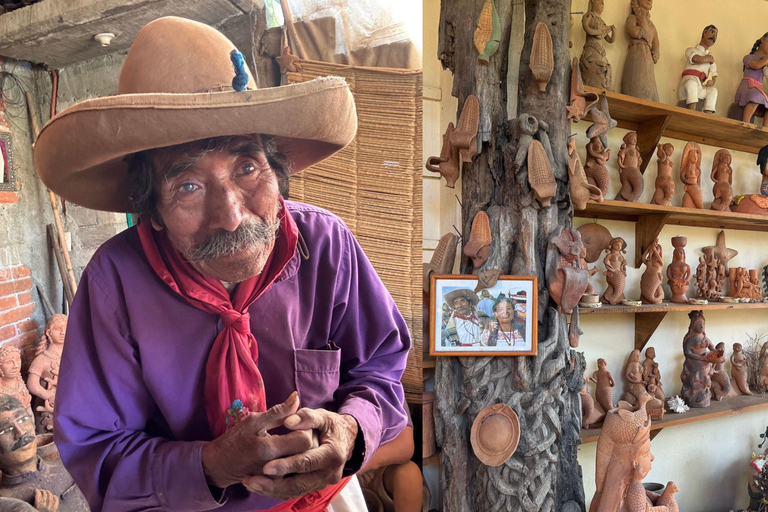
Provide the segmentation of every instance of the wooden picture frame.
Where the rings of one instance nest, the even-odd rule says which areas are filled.
[[[493,287],[474,293],[479,281],[476,275],[454,275],[431,275],[430,292],[430,325],[429,354],[435,356],[537,356],[538,276],[501,276]],[[497,319],[513,314],[513,327],[509,332],[499,329]],[[464,310],[463,316],[457,313],[457,307]],[[499,309],[506,307],[506,313]]]
[[[11,144],[11,133],[0,129],[0,191],[16,191],[17,189],[16,179],[13,167],[13,162]]]

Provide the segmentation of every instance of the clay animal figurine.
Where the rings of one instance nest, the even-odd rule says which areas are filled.
[[[578,59],[574,57],[572,63],[570,95],[570,100],[566,108],[567,112],[567,117],[575,122],[581,121],[585,117],[587,113],[599,100],[599,96],[595,93],[589,93],[585,92],[579,67]]]
[[[0,349],[0,396],[3,395],[13,397],[20,401],[26,409],[30,417],[33,417],[31,406],[31,396],[21,376],[21,353],[19,349],[14,346],[9,344],[4,344]]]
[[[679,492],[679,488],[674,482],[670,481],[665,488],[662,494],[656,502],[656,507],[667,507],[667,512],[679,512],[679,508],[674,495],[675,493]]]
[[[711,382],[712,364],[724,359],[724,355],[718,352],[705,333],[705,322],[703,311],[698,310],[689,312],[690,323],[689,329],[683,340],[683,348],[685,359],[681,375],[682,387],[681,395],[690,408],[700,408],[709,406],[711,397]]]
[[[763,90],[762,84],[768,63],[768,33],[766,33],[753,44],[750,54],[743,58],[743,76],[735,95],[735,101],[743,110],[743,122],[752,124],[752,118],[757,114],[763,116],[768,105],[768,97]]]
[[[550,32],[546,24],[539,22],[536,27],[533,40],[529,65],[536,83],[540,92],[545,92],[553,72],[554,68],[553,41]]]
[[[642,160],[637,144],[637,132],[629,132],[624,136],[622,145],[617,158],[621,184],[621,188],[615,199],[633,202],[637,202],[643,191],[644,185],[643,177],[640,171]]]
[[[530,142],[527,159],[528,165],[528,180],[536,198],[544,208],[551,206],[551,200],[555,195],[557,191],[557,184],[551,166],[550,161],[541,142],[535,139]]]
[[[660,372],[658,368],[658,363],[654,362],[656,356],[654,347],[648,347],[645,352],[645,359],[642,364],[643,370],[643,380],[646,384],[646,390],[654,397],[664,402],[665,398],[661,382]],[[653,382],[655,388],[652,392],[648,383]]]
[[[601,299],[602,302],[614,305],[618,304],[625,298],[624,293],[624,289],[626,282],[626,260],[622,254],[626,254],[626,243],[620,236],[612,239],[606,252],[606,256],[603,261],[606,271],[602,274],[606,276],[607,286]]]
[[[630,43],[628,53],[626,58],[622,78],[621,93],[656,102],[659,100],[655,78],[654,67],[659,58],[659,40],[656,28],[650,18],[650,13],[652,6],[652,0],[630,0],[632,14],[627,18],[626,30]]]
[[[677,303],[688,303],[687,293],[689,286],[689,282],[691,275],[691,269],[685,260],[685,251],[684,249],[687,244],[687,238],[683,236],[677,236],[672,238],[672,244],[674,248],[673,256],[673,260],[667,268],[667,272],[668,284],[672,293],[671,301]]]
[[[754,394],[749,390],[748,379],[747,359],[744,354],[740,343],[734,343],[733,348],[733,353],[730,358],[731,364],[732,365],[731,370],[732,379],[731,386],[738,394],[749,395]]]
[[[604,91],[601,96],[599,109],[595,104],[589,110],[593,123],[587,130],[587,138],[592,139],[596,137],[600,138],[603,147],[607,147],[608,142],[607,135],[609,131],[617,126],[618,122],[611,117],[607,98]]]
[[[598,370],[593,373],[590,381],[596,383],[596,388],[595,397],[598,403],[605,412],[611,411],[614,407],[612,399],[613,395],[613,387],[615,386],[615,382],[611,374],[607,369],[607,364],[605,360],[601,358],[597,360]]]
[[[711,210],[722,211],[730,211],[730,205],[733,198],[732,181],[731,155],[729,151],[725,149],[720,149],[715,153],[711,175],[711,179],[714,183],[713,190],[714,199],[711,205]]]
[[[601,17],[604,10],[605,0],[589,0],[587,12],[582,16],[582,26],[586,34],[585,42],[579,63],[584,84],[612,92],[612,68],[606,57],[606,52],[603,46],[603,42],[614,43],[616,29],[614,25],[608,26]]]
[[[730,209],[735,212],[768,215],[768,145],[761,148],[758,154],[757,164],[762,175],[762,179],[759,192],[758,194],[739,195],[734,198]]]
[[[734,396],[736,393],[732,391],[732,388],[729,376],[725,368],[725,358],[720,358],[717,362],[713,364],[713,372],[711,376],[711,387],[712,395],[715,400],[720,401],[725,397]],[[717,353],[725,353],[725,343],[719,342],[716,346]]]
[[[471,258],[475,269],[477,269],[485,263],[489,256],[489,247],[492,241],[490,227],[489,217],[485,212],[481,211],[476,214],[473,221],[468,242],[465,246],[463,252],[467,257]]]
[[[481,11],[476,24],[476,29],[474,33],[474,44],[479,54],[478,61],[482,64],[487,65],[490,57],[497,51],[500,43],[502,29],[500,19],[494,4],[493,0],[486,0]]]
[[[642,256],[642,263],[646,265],[646,269],[641,277],[641,298],[644,303],[655,304],[661,303],[664,298],[664,292],[662,286],[663,279],[662,274],[664,263],[661,246],[657,238],[651,243]]]
[[[681,164],[680,174],[680,178],[684,185],[683,207],[700,209],[703,208],[701,186],[701,150],[698,144],[694,142],[688,142],[685,147]]]
[[[560,307],[563,313],[571,313],[589,284],[589,273],[581,268],[581,261],[580,257],[583,250],[581,235],[578,231],[567,228],[561,228],[550,240],[546,261],[547,283],[550,296]]]
[[[599,137],[595,137],[590,140],[586,147],[587,151],[587,156],[585,172],[589,184],[599,188],[603,196],[607,194],[610,182],[609,173],[607,169],[606,164],[611,155],[611,150],[605,148]]]
[[[686,67],[682,74],[678,89],[679,100],[685,103],[688,109],[695,110],[700,100],[704,100],[703,112],[715,114],[718,91],[715,85],[717,74],[717,69],[714,57],[709,53],[709,49],[715,44],[718,34],[718,29],[713,25],[709,25],[703,30],[699,44],[686,50]]]
[[[655,191],[652,199],[651,204],[664,205],[670,205],[675,189],[675,184],[672,175],[673,164],[671,158],[674,152],[674,147],[671,143],[658,144],[657,158],[658,156],[658,173],[655,182]]]
[[[635,461],[633,464],[634,469],[631,482],[629,484],[625,498],[626,510],[629,512],[648,512],[650,508],[644,487],[642,483],[643,478],[647,475],[647,471]]]
[[[53,431],[53,425],[52,415],[47,409],[54,409],[61,357],[67,324],[67,317],[61,314],[57,314],[50,317],[47,323],[41,340],[39,353],[32,362],[28,371],[27,386],[32,394],[36,396],[36,410],[40,412],[38,425],[45,427],[37,431]]]
[[[568,152],[569,156],[568,161],[570,193],[571,199],[576,210],[585,210],[587,202],[603,203],[603,195],[600,189],[596,186],[589,184],[575,146],[575,137],[571,137],[568,144]]]

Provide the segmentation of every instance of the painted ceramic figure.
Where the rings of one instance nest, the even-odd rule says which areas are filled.
[[[14,397],[22,403],[32,417],[31,400],[31,396],[21,376],[21,353],[19,349],[11,345],[7,344],[0,347],[0,395],[4,395]]]
[[[658,173],[655,182],[655,191],[652,199],[651,204],[664,205],[670,205],[675,189],[675,184],[672,175],[673,164],[671,158],[674,152],[674,147],[671,143],[658,144],[657,158],[658,156]]]
[[[658,93],[655,78],[654,68],[659,58],[659,40],[657,30],[651,19],[652,0],[630,0],[632,14],[627,18],[626,31],[630,42],[622,77],[621,93],[653,101],[658,101]]]
[[[657,238],[651,243],[642,256],[642,263],[646,265],[646,269],[641,277],[641,298],[644,303],[655,304],[661,303],[664,298],[664,292],[662,286],[663,279],[662,274],[664,263],[661,246]]]
[[[715,86],[717,75],[717,68],[714,57],[709,53],[709,49],[715,44],[718,34],[718,29],[713,25],[708,25],[703,31],[699,45],[686,49],[686,67],[682,74],[678,89],[679,99],[685,102],[687,108],[695,110],[700,99],[705,101],[703,109],[705,113],[715,113],[718,92]]]
[[[667,272],[668,284],[672,293],[671,301],[678,303],[688,303],[687,293],[689,286],[689,282],[691,275],[691,269],[685,260],[685,247],[687,243],[687,238],[683,236],[677,236],[672,238],[672,244],[674,248],[673,256],[673,260],[667,268]]]
[[[729,151],[725,149],[720,149],[715,154],[710,178],[714,182],[713,191],[713,201],[711,207],[712,210],[723,211],[730,211],[730,205],[733,198],[732,181],[732,169],[731,167],[732,157]]]
[[[606,52],[603,45],[603,41],[610,43],[615,42],[615,25],[608,26],[601,17],[604,10],[605,0],[589,0],[588,9],[582,18],[582,27],[586,33],[586,37],[579,63],[583,81],[585,85],[612,91],[612,68],[606,57]]]
[[[762,147],[759,151],[757,160],[757,164],[762,177],[759,193],[755,194],[741,195],[735,197],[731,206],[731,210],[735,212],[768,215],[768,145]],[[768,284],[768,271],[766,271],[766,281]]]
[[[596,384],[596,388],[595,397],[598,403],[606,413],[614,408],[612,399],[613,395],[613,387],[615,386],[615,382],[611,374],[607,369],[607,364],[605,360],[601,358],[597,360],[598,370],[593,373],[590,380]]]
[[[644,183],[643,177],[640,171],[642,160],[637,144],[637,132],[629,132],[624,136],[622,145],[617,157],[620,178],[621,184],[621,188],[615,199],[632,202],[636,202],[639,198],[643,191]]]
[[[606,256],[603,261],[606,270],[603,274],[606,276],[607,286],[601,299],[605,303],[615,305],[621,302],[625,298],[624,293],[624,289],[626,282],[626,260],[623,255],[626,253],[626,243],[620,236],[612,239],[606,252]]]
[[[731,384],[732,388],[740,394],[747,395],[753,395],[749,388],[748,381],[747,359],[742,349],[742,345],[739,343],[733,343],[733,353],[730,358],[731,364],[731,370],[732,380]]]
[[[680,179],[685,186],[682,207],[703,209],[701,186],[701,150],[698,144],[694,142],[688,142],[685,147],[681,164],[680,173]]]
[[[744,75],[736,91],[735,100],[744,110],[743,115],[743,121],[750,123],[758,108],[764,109],[768,107],[768,97],[763,89],[763,80],[768,74],[768,33],[766,33],[755,42],[749,54],[743,58],[743,69]]]
[[[41,342],[41,351],[35,358],[30,366],[28,373],[27,386],[32,394],[36,396],[36,408],[41,414],[39,424],[42,428],[38,430],[53,431],[52,415],[47,409],[53,410],[55,402],[56,389],[58,381],[60,363],[67,323],[67,316],[60,314],[52,316],[48,321]]]
[[[685,360],[681,375],[682,387],[681,396],[689,407],[696,408],[709,407],[711,397],[711,382],[712,364],[720,361],[724,356],[718,352],[705,333],[705,320],[702,310],[689,312],[690,324],[689,329],[683,340],[683,348]]]
[[[610,159],[611,153],[610,149],[605,148],[599,137],[593,137],[587,145],[587,157],[585,171],[589,184],[597,186],[601,191],[604,197],[607,194],[610,182],[609,173],[606,166],[606,162]]]

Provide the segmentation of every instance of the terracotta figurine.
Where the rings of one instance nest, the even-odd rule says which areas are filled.
[[[713,364],[713,371],[711,377],[711,387],[712,395],[715,400],[719,401],[728,396],[735,396],[735,393],[732,393],[732,388],[729,376],[725,368],[725,358],[720,358],[717,362]],[[715,347],[718,353],[725,353],[725,342],[720,342]]]
[[[674,152],[674,147],[671,143],[658,144],[657,158],[658,156],[658,173],[655,182],[655,192],[652,199],[651,204],[664,205],[670,205],[675,189],[675,184],[672,175],[673,164],[671,158]]]
[[[56,314],[49,319],[41,340],[40,351],[31,364],[28,373],[27,386],[31,394],[36,395],[36,410],[41,411],[39,424],[44,428],[37,430],[53,431],[52,415],[47,409],[53,410],[55,402],[56,389],[58,381],[59,369],[67,322],[67,316],[60,314]]]
[[[658,102],[658,93],[655,78],[654,68],[659,58],[659,40],[656,28],[650,18],[650,12],[652,8],[652,0],[630,0],[632,14],[627,18],[626,31],[630,41],[628,53],[625,62],[622,78],[621,93]]]
[[[761,371],[760,382],[764,390],[768,390],[768,359],[764,358],[761,361]]]
[[[661,246],[657,238],[651,243],[642,256],[642,263],[646,265],[646,269],[641,277],[641,298],[644,303],[655,304],[661,303],[664,298],[664,291],[662,287],[662,283],[663,279],[662,274],[664,263]]]
[[[450,121],[443,136],[443,142],[440,155],[436,157],[429,157],[425,165],[428,170],[439,174],[446,179],[446,187],[453,188],[460,175],[460,165],[458,148],[453,146],[450,141],[452,133],[455,131],[454,123]]]
[[[749,54],[743,58],[743,69],[744,75],[736,91],[735,100],[743,110],[743,121],[750,124],[759,107],[763,115],[768,104],[768,97],[763,89],[763,83],[764,77],[768,76],[768,33],[766,33],[755,42]]]
[[[754,394],[749,390],[748,379],[747,359],[744,354],[740,343],[733,343],[733,353],[730,358],[731,364],[731,370],[732,380],[731,385],[734,390],[738,392],[737,394],[750,395]]]
[[[687,143],[684,149],[680,172],[680,179],[685,186],[682,207],[703,209],[702,198],[702,194],[700,186],[701,182],[701,160],[702,156],[700,146],[696,143],[691,141]]]
[[[685,360],[681,375],[682,387],[681,395],[689,407],[696,408],[709,407],[711,397],[711,382],[712,364],[724,359],[724,355],[718,352],[705,333],[705,320],[702,310],[689,312],[690,324],[689,329],[683,340],[683,348]]]
[[[603,41],[610,43],[615,42],[615,25],[607,26],[601,17],[604,10],[605,0],[589,0],[587,12],[582,16],[582,26],[586,34],[585,42],[579,63],[584,84],[612,92],[612,68],[606,57],[606,52],[603,46]]]
[[[626,254],[626,243],[620,236],[612,239],[606,252],[606,256],[603,261],[606,270],[603,274],[606,276],[607,286],[601,299],[605,303],[615,305],[621,302],[625,298],[624,293],[624,289],[626,282],[626,260],[622,254]]]
[[[644,185],[643,177],[640,171],[640,167],[642,160],[637,144],[637,132],[629,132],[624,136],[622,145],[617,157],[621,184],[621,188],[615,199],[632,202],[636,202],[639,198],[643,191]]]
[[[474,268],[477,269],[485,263],[489,256],[489,247],[492,241],[490,228],[489,217],[484,211],[479,211],[474,218],[472,224],[469,239],[464,248],[463,253],[472,260]]]
[[[656,502],[656,507],[667,507],[667,512],[679,512],[679,508],[674,495],[675,493],[679,492],[679,488],[674,482],[670,481],[666,486],[662,494]]]
[[[725,266],[715,257],[715,248],[710,246],[702,248],[704,255],[700,257],[700,262],[698,266],[696,275],[698,292],[700,297],[709,300],[719,300],[722,294],[722,282],[725,277]]]
[[[588,282],[584,294],[594,294],[595,292],[593,285],[589,282],[589,278],[595,275],[598,271],[596,266],[590,269],[586,260],[587,254],[587,248],[585,245],[580,255],[580,265],[582,269],[588,271]]]
[[[561,228],[550,240],[546,261],[547,285],[551,297],[560,307],[563,313],[571,313],[589,284],[589,272],[581,268],[581,255],[584,248],[581,239],[581,235],[578,231],[567,228]]]
[[[546,24],[540,21],[535,29],[529,64],[532,74],[540,92],[545,92],[552,75],[554,68],[553,44],[551,34]]]
[[[569,156],[568,160],[569,178],[570,194],[575,210],[585,210],[587,202],[593,202],[602,203],[604,198],[602,193],[597,186],[589,184],[575,146],[575,137],[571,137],[568,144],[568,150]]]
[[[603,420],[605,413],[603,409],[596,406],[595,402],[589,392],[588,387],[588,383],[593,380],[585,376],[585,384],[580,394],[582,409],[582,429],[589,429],[590,426]]]
[[[595,137],[590,140],[586,147],[587,151],[587,157],[585,169],[585,173],[589,184],[597,186],[601,191],[604,197],[607,194],[610,182],[609,173],[607,169],[606,164],[611,155],[611,150],[605,148],[599,137]]]
[[[31,406],[31,396],[21,376],[21,353],[19,349],[11,345],[7,344],[0,347],[0,395],[12,396],[21,402],[27,410],[30,415],[33,416]]]
[[[598,403],[605,412],[611,411],[614,407],[612,400],[613,394],[613,387],[615,386],[615,382],[611,374],[607,369],[607,364],[605,360],[601,358],[597,360],[598,370],[593,373],[590,380],[596,384],[596,388],[595,397]]]
[[[645,381],[643,375],[643,366],[640,361],[641,355],[639,350],[636,349],[631,352],[624,370],[624,376],[627,383],[622,400],[633,406],[640,402],[644,395],[649,395],[647,407],[648,413],[652,419],[659,420],[663,418],[664,410],[664,400],[654,397],[653,394],[648,393]]]
[[[740,195],[735,197],[732,203],[731,210],[735,212],[768,215],[768,145],[761,147],[758,154],[757,162],[762,178],[759,193],[755,194]],[[768,282],[768,269],[766,272],[766,282]]]
[[[686,67],[682,74],[678,89],[679,99],[684,102],[689,109],[695,110],[699,101],[704,100],[703,112],[715,114],[718,91],[715,86],[717,75],[717,69],[714,57],[709,53],[709,49],[715,44],[718,34],[718,29],[713,25],[708,25],[703,31],[699,45],[686,49]]]
[[[711,179],[714,183],[713,190],[714,199],[711,206],[711,210],[724,211],[730,211],[730,205],[733,198],[732,181],[732,170],[731,165],[732,157],[729,151],[725,149],[720,149],[715,153],[711,175]]]
[[[646,388],[651,395],[659,400],[664,401],[665,399],[664,393],[662,388],[660,372],[658,368],[658,363],[654,362],[656,356],[654,347],[648,347],[645,352],[645,359],[642,364],[643,372],[643,380],[646,384]],[[650,389],[651,383],[653,383],[654,389]]]
[[[585,93],[578,60],[575,56],[572,61],[571,73],[570,100],[566,107],[567,113],[567,117],[575,122],[583,120],[587,113],[599,101],[599,97],[596,93],[586,92]]]
[[[729,270],[729,281],[730,285],[729,296],[736,298],[747,299],[754,299],[755,295],[754,286],[751,280],[750,271],[743,267],[731,267]]]
[[[423,263],[423,292],[429,293],[431,274],[451,274],[455,261],[456,249],[459,242],[459,237],[455,234],[451,233],[447,233],[441,237],[429,263]]]
[[[527,157],[528,171],[528,181],[533,191],[536,198],[544,208],[551,206],[551,200],[555,195],[557,191],[557,185],[547,153],[542,143],[534,139],[530,144]]]
[[[689,286],[689,282],[691,275],[691,269],[685,260],[685,247],[687,243],[687,238],[683,236],[677,236],[672,238],[672,244],[674,248],[673,256],[673,260],[667,268],[667,272],[668,284],[672,293],[671,301],[678,303],[688,303],[687,293]]]
[[[608,247],[613,237],[607,228],[595,222],[581,225],[578,229],[582,237],[582,242],[586,250],[585,261],[588,263],[593,263],[598,260],[600,256]]]

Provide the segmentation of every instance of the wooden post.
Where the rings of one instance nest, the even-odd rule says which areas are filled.
[[[584,384],[584,358],[569,348],[566,319],[549,297],[544,269],[548,239],[559,227],[572,225],[572,212],[567,183],[567,139],[571,129],[566,117],[570,69],[568,42],[570,0],[525,0],[524,41],[518,70],[507,70],[511,30],[514,25],[513,2],[494,2],[503,28],[500,46],[487,65],[479,64],[473,42],[475,22],[485,0],[442,0],[438,54],[444,66],[454,72],[453,93],[462,105],[468,94],[476,94],[481,105],[479,142],[483,145],[481,154],[463,169],[463,233],[468,233],[475,214],[482,210],[490,215],[493,240],[488,261],[479,269],[473,269],[469,260],[462,259],[462,274],[497,268],[504,274],[539,276],[538,355],[534,357],[475,357],[439,358],[436,365],[435,402],[436,437],[442,451],[443,511],[464,512],[508,510],[547,512],[585,509],[581,469],[576,459],[581,419],[578,393]],[[512,121],[507,121],[508,112],[530,115],[548,124],[552,166],[559,188],[550,208],[540,208],[528,186],[526,165],[515,168],[515,157],[521,149]],[[519,414],[522,436],[516,453],[501,467],[486,467],[474,456],[469,440],[470,425],[482,408],[500,402],[508,404]],[[552,34],[555,68],[545,92],[539,92],[529,67],[533,36],[537,24],[542,21]],[[508,97],[507,73],[517,73],[518,97]],[[517,108],[509,108],[508,102],[517,102]]]

